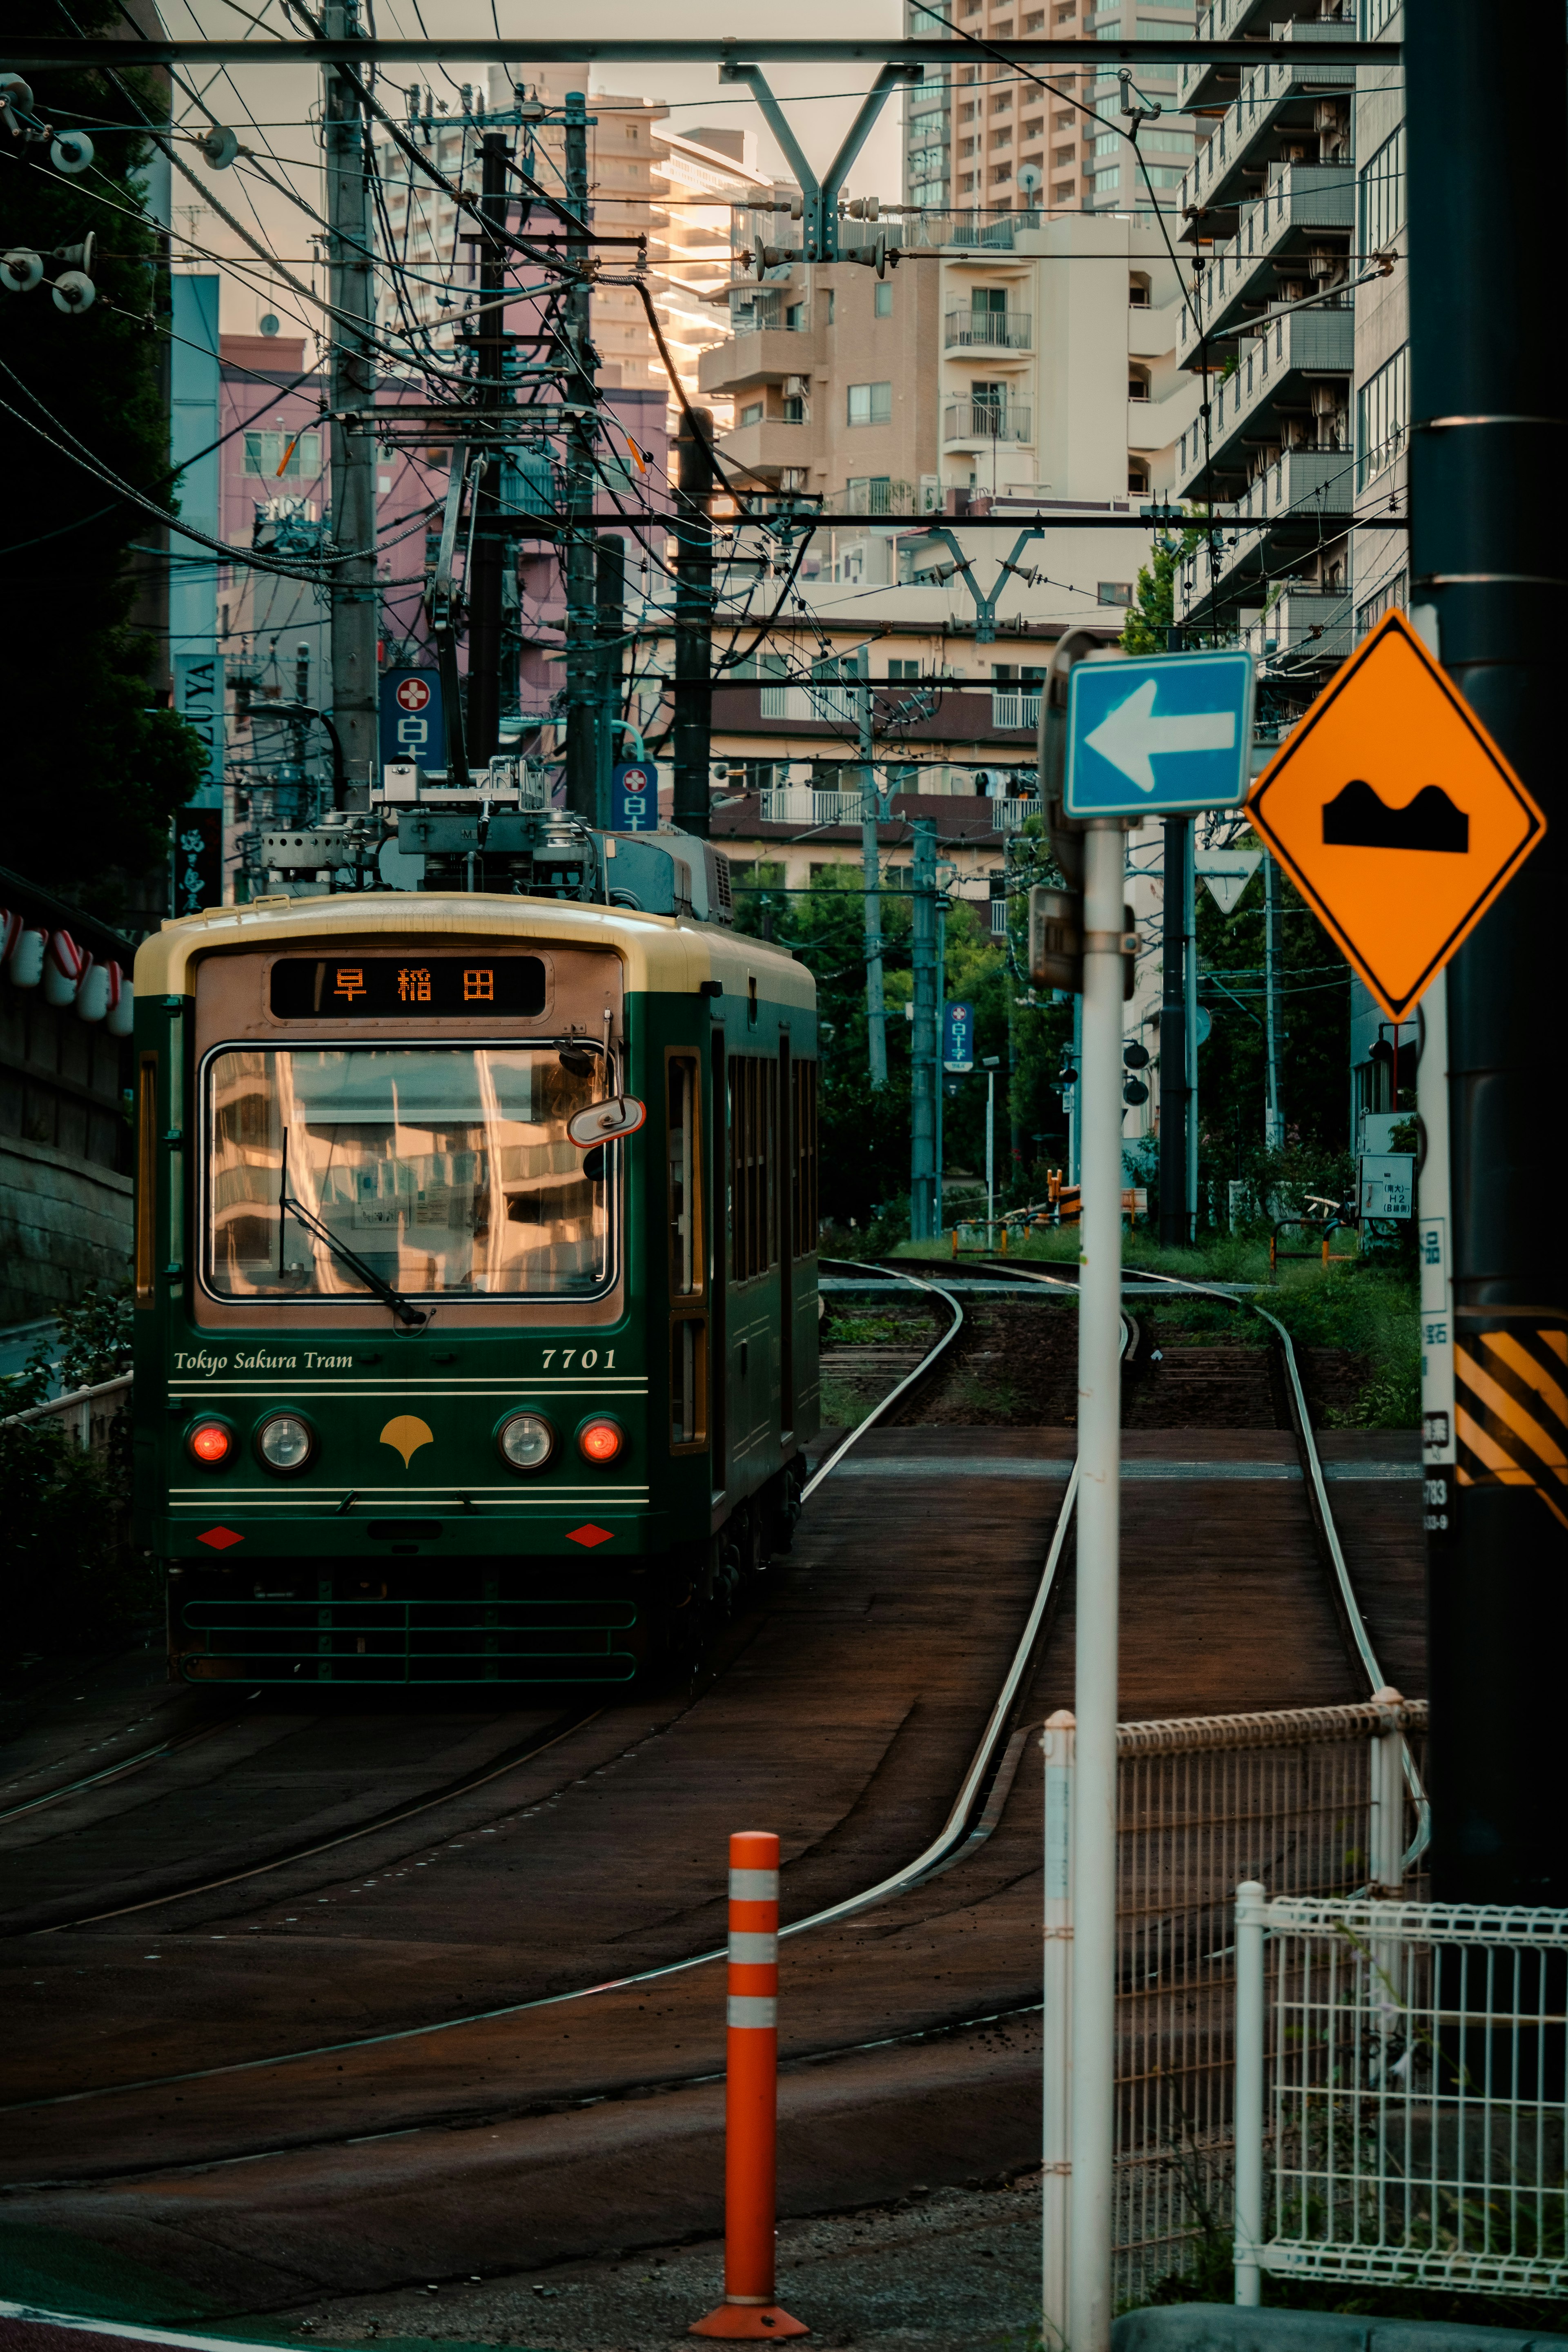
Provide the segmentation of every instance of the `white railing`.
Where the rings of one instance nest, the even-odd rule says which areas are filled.
[[[1231,1919],[1235,1887],[1266,1875],[1279,1897],[1353,1896],[1370,1879],[1394,1891],[1415,1860],[1420,1820],[1406,1784],[1406,1741],[1419,1751],[1427,1708],[1393,1694],[1359,1705],[1121,1725],[1118,1731],[1115,2306],[1142,2303],[1159,2283],[1191,2270],[1231,2233],[1237,2103],[1237,1966]],[[1068,2258],[1066,2190],[1070,2161],[1070,1959],[1073,1923],[1069,1833],[1075,1760],[1072,1717],[1061,1714],[1046,1725],[1044,2180],[1047,2343],[1066,2341]]]
[[[944,347],[949,349],[982,347],[1024,351],[1030,348],[1032,338],[1032,314],[1016,310],[956,310],[947,314],[944,324]]]
[[[1236,2301],[1258,2304],[1263,2274],[1529,2295],[1568,2294],[1568,2192],[1563,2167],[1568,2102],[1563,2053],[1564,1983],[1568,1981],[1568,1910],[1282,1895],[1271,1900],[1255,1881],[1237,1892]]]
[[[1038,692],[993,690],[993,725],[998,730],[1037,730],[1038,725],[1040,702]]]
[[[987,804],[994,814],[996,830],[1000,833],[1020,830],[1028,818],[1040,815],[1042,804],[1038,798],[1006,797],[994,800]]]
[[[109,1427],[129,1402],[133,1376],[128,1373],[103,1382],[88,1386],[0,1420],[0,1428],[27,1426],[51,1421],[62,1424],[84,1451],[100,1451],[107,1443]]]
[[[805,722],[826,723],[852,728],[857,726],[864,696],[858,688],[814,683],[810,685],[763,685],[760,697],[760,717]]]
[[[946,444],[977,439],[1022,444],[1030,442],[1031,412],[1026,408],[976,400],[952,404],[944,412],[943,439]]]
[[[862,823],[865,797],[859,793],[820,792],[803,786],[764,789],[760,795],[762,823],[784,823],[816,827]]]

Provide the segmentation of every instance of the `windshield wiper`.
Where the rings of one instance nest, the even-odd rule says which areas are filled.
[[[430,1319],[429,1314],[416,1307],[376,1273],[325,1225],[284,1192],[280,1195],[281,1209],[293,1216],[308,1233],[325,1245],[331,1254],[354,1273],[387,1305],[400,1322],[412,1329],[425,1327]]]

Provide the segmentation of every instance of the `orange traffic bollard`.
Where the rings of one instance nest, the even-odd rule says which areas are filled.
[[[805,2336],[810,2330],[775,2304],[775,2210],[776,2197],[778,1838],[773,1832],[734,1832],[730,1842],[726,2114],[726,2216],[724,2301],[688,2332],[709,2336],[755,2339]]]

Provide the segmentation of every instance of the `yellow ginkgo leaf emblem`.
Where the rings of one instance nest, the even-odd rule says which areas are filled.
[[[400,1453],[407,1468],[415,1453],[420,1448],[434,1442],[432,1431],[423,1419],[405,1414],[397,1416],[387,1423],[380,1434],[380,1443],[392,1446]]]

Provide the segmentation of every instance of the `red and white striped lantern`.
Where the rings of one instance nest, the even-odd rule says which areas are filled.
[[[109,1001],[105,1022],[107,1032],[117,1037],[129,1037],[133,1032],[134,1006],[134,985],[117,962],[110,962],[106,968],[110,975]]]
[[[22,928],[16,934],[9,946],[5,968],[8,978],[19,988],[38,987],[43,976],[48,933]]]
[[[105,1019],[109,1007],[111,967],[89,956],[79,985],[75,1001],[76,1013],[84,1023],[96,1024]]]
[[[21,935],[23,925],[23,919],[20,914],[0,907],[0,966],[5,962]]]
[[[754,2340],[806,2335],[810,2329],[780,2307],[775,2299],[777,2058],[778,1837],[772,1832],[732,1833],[730,1843],[726,2110],[726,2212],[724,2301],[688,2332],[709,2336]]]
[[[45,1001],[53,1006],[63,1008],[73,1003],[89,960],[67,931],[60,929],[49,935],[44,955],[42,981]]]

